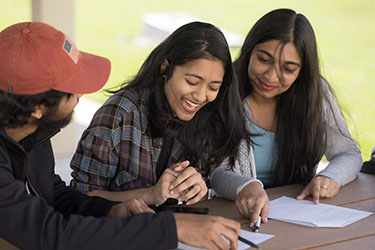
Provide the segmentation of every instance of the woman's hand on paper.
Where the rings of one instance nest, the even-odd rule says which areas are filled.
[[[269,203],[269,199],[265,191],[259,182],[254,181],[245,186],[241,191],[238,196],[235,202],[237,208],[241,215],[246,218],[250,219],[251,223],[256,223],[259,216],[261,216],[263,223],[267,223],[268,219]]]
[[[336,195],[340,188],[340,185],[333,180],[329,178],[322,176],[316,176],[318,177],[314,177],[301,193],[297,196],[297,200],[301,200],[306,198],[307,196],[312,195],[313,199],[316,204],[319,204],[319,198],[330,198]]]
[[[200,201],[207,193],[208,189],[206,184],[200,173],[193,167],[189,165],[189,161],[185,161],[175,165],[173,169],[178,177],[174,181],[170,186],[169,189],[171,193],[176,194],[176,193],[181,194],[176,198],[180,201],[184,201],[188,205],[194,204]]]

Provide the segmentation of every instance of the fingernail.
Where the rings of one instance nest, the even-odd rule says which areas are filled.
[[[267,221],[268,223],[268,218],[267,217],[264,219],[266,223]]]
[[[170,190],[174,189],[174,186],[172,184],[169,188]]]
[[[251,229],[253,226],[254,228],[254,223],[252,221],[250,224]]]
[[[174,193],[174,191],[172,189],[170,192],[170,195],[173,195]]]
[[[177,199],[179,200],[177,201],[182,202],[182,199],[180,198]]]
[[[318,205],[319,205],[319,200],[315,200],[314,203]]]

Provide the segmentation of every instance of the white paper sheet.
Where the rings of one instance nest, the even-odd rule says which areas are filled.
[[[268,216],[269,218],[301,225],[313,227],[343,227],[348,225],[373,214],[374,213],[353,209],[320,203],[319,205],[315,204],[311,201],[303,200],[295,200],[297,199],[283,196],[270,202],[270,207]]]
[[[274,235],[258,233],[256,233],[244,230],[241,230],[241,234],[240,235],[244,238],[251,241],[256,244],[259,244],[273,237],[274,237]],[[179,242],[178,247],[178,249],[189,250],[200,250],[203,248],[198,248],[188,245]],[[245,243],[238,241],[238,250],[242,250],[250,248],[250,246]]]

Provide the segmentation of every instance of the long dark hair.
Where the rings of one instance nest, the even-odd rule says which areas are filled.
[[[288,43],[294,44],[301,59],[302,66],[298,77],[289,89],[277,97],[277,106],[276,113],[277,125],[276,138],[277,162],[273,172],[271,187],[275,186],[308,181],[313,177],[316,165],[322,158],[326,145],[326,132],[323,102],[326,98],[323,88],[323,79],[320,73],[316,40],[313,28],[305,16],[289,9],[277,9],[268,13],[258,20],[248,34],[243,45],[239,58],[234,63],[235,69],[239,82],[241,97],[245,98],[253,91],[248,74],[248,68],[251,52],[256,44],[262,43],[271,40],[279,40],[282,49]]]
[[[249,138],[246,129],[243,108],[239,94],[238,85],[233,69],[231,57],[227,42],[222,32],[216,27],[210,24],[201,22],[193,22],[182,26],[175,31],[154,49],[142,65],[138,73],[132,81],[124,83],[121,88],[150,89],[149,108],[149,117],[153,135],[165,138],[177,137],[183,148],[184,157],[189,160],[193,166],[202,165],[209,168],[204,170],[209,172],[211,167],[220,164],[226,157],[230,156],[230,162],[233,166],[239,143],[243,139]],[[225,73],[218,95],[214,101],[207,104],[196,113],[192,120],[185,122],[174,118],[164,93],[164,82],[173,75],[175,67],[183,65],[197,59],[217,59],[222,62]],[[169,65],[163,69],[162,65],[167,61]]]

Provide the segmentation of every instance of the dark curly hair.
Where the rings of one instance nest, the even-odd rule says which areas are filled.
[[[7,128],[14,128],[21,127],[27,124],[30,117],[31,113],[35,111],[35,107],[39,105],[43,105],[49,108],[57,107],[61,99],[65,96],[70,97],[72,94],[67,93],[55,90],[50,90],[41,94],[29,95],[20,95],[10,94],[4,91],[0,91],[0,126]]]

